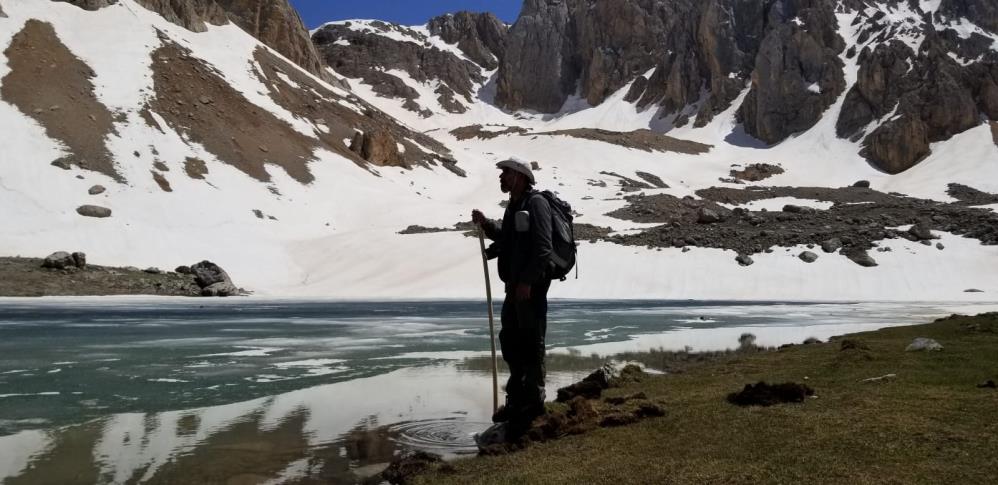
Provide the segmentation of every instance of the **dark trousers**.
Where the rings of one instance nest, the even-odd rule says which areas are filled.
[[[546,281],[531,286],[531,299],[524,301],[516,301],[515,286],[511,285],[507,289],[501,313],[501,329],[499,335],[502,356],[511,372],[506,386],[507,406],[514,406],[519,410],[535,411],[542,410],[545,397],[544,385],[545,375],[545,346],[547,297],[550,281]]]

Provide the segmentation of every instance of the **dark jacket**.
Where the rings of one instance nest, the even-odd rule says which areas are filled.
[[[498,270],[500,278],[506,283],[507,289],[518,283],[533,285],[549,279],[552,249],[552,220],[551,209],[548,201],[535,190],[531,190],[519,201],[512,203],[506,208],[501,225],[489,219],[482,227],[486,237],[496,242],[489,247],[488,254],[490,259],[498,255]],[[524,232],[516,232],[515,214],[520,211],[528,211],[530,221],[529,230]]]

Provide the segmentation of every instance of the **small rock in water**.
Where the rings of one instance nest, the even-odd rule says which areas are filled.
[[[906,347],[905,351],[921,351],[925,350],[930,351],[938,351],[943,349],[943,346],[933,339],[920,337],[914,339],[910,345]]]

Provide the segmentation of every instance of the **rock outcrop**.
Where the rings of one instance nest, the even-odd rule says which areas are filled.
[[[699,127],[729,106],[752,78],[754,87],[741,112],[749,133],[773,143],[796,131],[810,127],[845,88],[839,53],[844,44],[837,34],[832,1],[787,0],[775,2],[725,0],[656,2],[637,0],[610,0],[605,2],[528,0],[507,36],[507,50],[499,70],[497,102],[505,108],[557,112],[575,91],[593,105],[599,104],[611,94],[632,83],[625,99],[643,107],[653,103],[661,107],[661,117],[672,116],[673,124],[683,125],[694,116]]]
[[[888,173],[895,174],[908,169],[929,155],[931,143],[945,140],[979,124],[982,117],[998,119],[998,55],[993,48],[993,40],[978,33],[967,35],[949,23],[954,20],[965,19],[984,29],[991,29],[998,24],[998,6],[986,0],[941,1],[938,11],[931,15],[921,11],[921,4],[912,4],[911,8],[925,17],[904,22],[886,23],[882,14],[861,12],[856,20],[860,43],[869,43],[859,52],[858,62],[860,67],[856,84],[847,93],[837,125],[839,137],[863,141],[863,153],[873,165]],[[916,52],[909,43],[891,39],[899,34],[925,36]]]
[[[354,137],[351,143],[350,150],[358,154],[367,161],[378,166],[404,166],[404,162],[400,155],[395,141],[390,134],[383,130],[376,130],[363,133],[357,132]]]
[[[488,70],[494,70],[498,67],[505,51],[504,41],[508,28],[505,24],[491,13],[473,13],[464,11],[448,14],[431,19],[428,24],[428,29],[432,35],[438,36],[446,42],[455,45],[470,59],[477,64]]]
[[[413,80],[422,84],[436,79],[442,84],[436,89],[437,101],[444,110],[453,113],[463,113],[467,109],[459,100],[463,98],[469,105],[477,85],[484,83],[486,79],[482,74],[483,67],[449,52],[430,45],[428,38],[421,32],[395,24],[374,21],[363,24],[348,22],[327,25],[314,32],[312,39],[327,64],[339,74],[351,78],[361,78],[363,83],[370,85],[379,96],[406,100],[405,108],[427,117],[433,113],[419,103],[419,93],[396,75],[386,71],[398,70],[405,73]],[[400,41],[398,36],[409,40]]]
[[[803,0],[774,2],[768,12],[767,21],[770,26],[757,53],[750,91],[737,113],[747,133],[767,143],[777,143],[796,133],[812,127],[845,89],[843,64],[838,55],[844,48],[844,42],[837,32],[838,25],[830,2]]]
[[[4,12],[2,4],[0,4],[0,18],[7,18],[7,14]]]
[[[195,32],[207,31],[207,25],[223,25],[230,21],[311,73],[321,76],[327,76],[323,71],[323,65],[305,27],[298,14],[287,0],[135,0],[141,5],[160,14],[169,21]],[[107,0],[75,0],[81,2],[101,2]]]

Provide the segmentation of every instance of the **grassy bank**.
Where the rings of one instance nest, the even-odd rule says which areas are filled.
[[[919,326],[899,327],[848,336],[860,346],[843,350],[842,338],[821,344],[793,346],[772,352],[744,353],[690,367],[679,373],[651,377],[637,384],[607,391],[606,397],[642,391],[667,405],[668,415],[619,428],[599,428],[592,432],[537,444],[510,455],[471,458],[452,462],[453,470],[435,471],[418,476],[415,483],[537,483],[819,483],[884,484],[994,483],[998,478],[998,390],[978,387],[984,380],[998,380],[998,313],[971,317],[950,318]],[[800,404],[740,408],[726,402],[725,395],[757,381],[807,383],[818,396]],[[905,352],[906,347],[917,336],[938,340],[945,348],[936,352]],[[897,377],[869,383],[862,380],[894,373]]]

